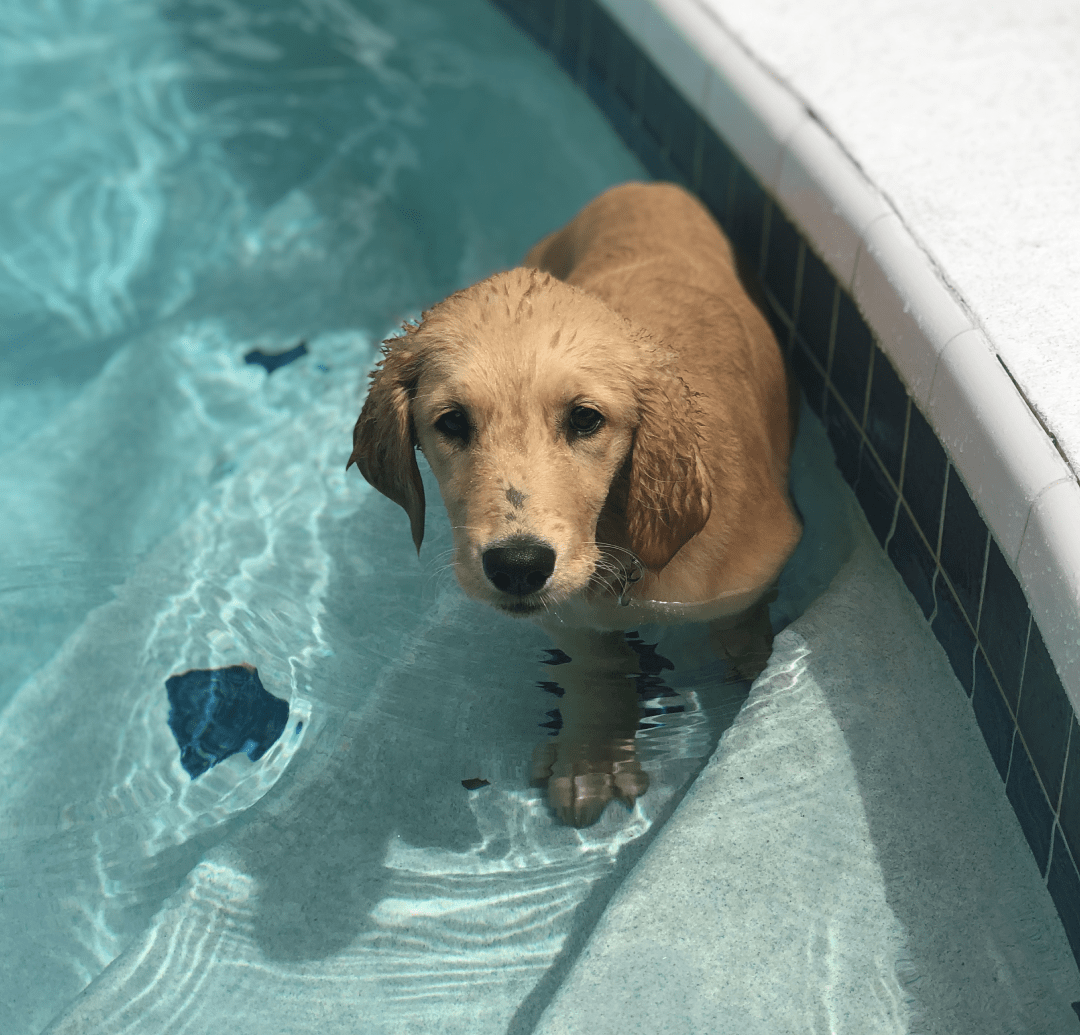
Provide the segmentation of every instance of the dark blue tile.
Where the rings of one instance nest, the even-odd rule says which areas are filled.
[[[606,72],[608,85],[634,110],[639,110],[639,65],[641,58],[638,49],[614,21],[608,40],[607,68]]]
[[[1054,836],[1054,849],[1047,882],[1048,889],[1060,917],[1075,958],[1080,965],[1080,876],[1068,854],[1059,831]]]
[[[907,452],[903,477],[902,494],[907,502],[915,519],[935,554],[938,547],[938,539],[946,476],[947,459],[943,448],[933,430],[914,404],[910,408],[907,437]]]
[[[810,249],[805,249],[796,327],[799,334],[823,368],[827,368],[836,296],[839,289],[835,278],[821,260]]]
[[[993,760],[1003,781],[1008,773],[1015,724],[1003,697],[998,688],[982,650],[975,650],[972,701],[977,721]]]
[[[498,5],[504,9],[538,44],[547,50],[551,45],[557,5],[547,0],[497,0]]]
[[[639,118],[634,118],[629,123],[629,132],[623,134],[625,143],[648,171],[651,177],[656,180],[679,183],[686,187],[687,181],[671,162],[668,153],[663,150],[646,128]]]
[[[634,150],[632,142],[640,135],[639,119],[618,94],[613,91],[591,63],[586,70],[585,88],[591,100],[608,120],[622,139]]]
[[[1020,682],[1027,642],[1030,613],[1025,596],[995,540],[991,535],[988,550],[985,581],[978,634],[1007,700],[1015,712],[1020,698]]]
[[[773,205],[769,225],[764,271],[764,280],[766,286],[789,319],[794,317],[796,275],[801,241],[798,231],[777,206]]]
[[[1059,809],[1059,822],[1075,858],[1080,854],[1080,727],[1074,718],[1069,721],[1072,731],[1068,749],[1066,766],[1062,782]]]
[[[758,271],[760,267],[765,208],[767,200],[765,193],[755,179],[738,161],[733,171],[728,217],[730,239],[751,269]]]
[[[587,7],[592,5],[592,0],[561,0],[561,18],[557,20],[553,43],[555,55],[559,63],[573,78],[578,79],[581,75],[581,61],[586,29]]]
[[[827,390],[825,394],[824,422],[828,436],[833,447],[838,469],[848,484],[854,487],[858,479],[861,448],[861,434],[837,400],[835,395]]]
[[[1016,738],[1006,791],[1037,862],[1040,872],[1045,875],[1049,857],[1054,821],[1053,812],[1040,785],[1029,757],[1021,740]]]
[[[888,555],[921,609],[925,617],[929,619],[934,607],[934,577],[936,563],[918,532],[909,512],[902,504],[896,514],[896,526],[888,547]]]
[[[812,411],[820,418],[823,412],[824,376],[822,371],[814,362],[804,344],[796,339],[791,355],[791,366],[795,376]]]
[[[610,55],[615,45],[614,41],[622,32],[599,3],[590,3],[587,11],[588,25],[588,64],[603,80],[607,79]]]
[[[640,85],[638,72],[651,67],[639,55],[634,45],[606,15],[596,9],[593,15],[593,27],[598,32],[590,47],[584,85],[586,92],[653,178],[688,185],[689,180],[671,161],[669,152],[643,122],[640,112]],[[663,81],[656,77],[652,84]]]
[[[836,326],[829,375],[829,379],[847,405],[858,425],[862,426],[873,343],[871,332],[848,294],[841,291],[837,311]]]
[[[959,681],[967,694],[971,696],[973,684],[973,657],[975,638],[951,590],[939,575],[935,585],[937,613],[932,625],[932,629],[943,648]]]
[[[669,159],[679,174],[680,182],[693,192],[695,180],[699,177],[700,165],[701,138],[705,131],[704,123],[694,110],[687,106],[689,118],[684,131],[682,127],[674,133],[669,152]]]
[[[180,750],[180,762],[193,780],[233,754],[246,752],[252,761],[258,761],[278,739],[288,723],[289,711],[288,702],[267,692],[254,666],[240,664],[216,669],[189,670],[169,677],[165,684],[169,704],[168,723]]]
[[[732,174],[736,161],[725,143],[719,139],[710,126],[703,125],[700,169],[697,188],[699,195],[719,224],[725,228],[729,226],[729,204]]]
[[[790,325],[773,299],[767,299],[762,311],[770,325],[782,351],[786,354],[791,334]]]
[[[856,496],[879,543],[883,547],[892,525],[898,494],[876,459],[864,449],[861,461],[858,479],[855,489]]]
[[[660,150],[677,172],[680,182],[690,184],[693,178],[698,118],[688,103],[646,59],[642,59],[641,117],[644,127],[658,145]]]
[[[957,597],[973,628],[977,626],[988,531],[954,467],[949,470],[939,558],[943,569],[949,577]]]
[[[904,386],[885,354],[875,345],[872,366],[870,393],[866,422],[866,435],[895,483],[900,484],[905,429],[909,400]]]
[[[1056,807],[1064,767],[1069,727],[1073,719],[1073,710],[1036,623],[1032,621],[1020,698],[1018,722],[1036,768]]]
[[[641,88],[638,109],[646,130],[650,133],[661,149],[666,151],[672,138],[672,110],[678,95],[665,78],[661,75],[647,58],[641,55]]]

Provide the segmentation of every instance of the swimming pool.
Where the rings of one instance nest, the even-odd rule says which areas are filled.
[[[543,636],[465,601],[445,567],[450,538],[436,506],[420,565],[398,510],[344,470],[350,432],[380,340],[446,292],[517,261],[529,245],[609,184],[646,174],[605,121],[551,63],[486,3],[141,3],[12,6],[3,59],[6,125],[2,292],[11,321],[0,374],[5,586],[0,732],[3,785],[3,1031],[531,1031],[678,1022],[681,1002],[691,1030],[720,1030],[701,996],[731,1030],[974,1031],[1004,1017],[1019,1030],[1066,1030],[1079,982],[1042,884],[945,663],[835,469],[821,425],[805,410],[795,487],[809,530],[774,617],[782,632],[773,666],[753,690],[725,682],[690,630],[639,630],[655,675],[642,689],[651,790],[632,813],[613,805],[589,831],[557,827],[526,777],[530,752],[558,718]],[[166,680],[181,671],[250,663],[290,712],[281,737],[254,762],[241,751],[191,780],[170,725]],[[628,953],[640,987],[615,1008],[586,967]],[[714,911],[688,927],[676,901],[701,880],[717,894]],[[947,763],[970,793],[944,801],[928,777]],[[307,351],[271,373],[244,356],[287,352],[303,340]],[[684,925],[680,954],[654,950],[671,922]],[[726,728],[722,748],[671,816]]]

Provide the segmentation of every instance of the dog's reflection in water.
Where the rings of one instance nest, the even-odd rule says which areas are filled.
[[[663,683],[654,673],[672,663],[652,653],[642,656],[648,645],[628,640],[621,632],[561,638],[566,649],[578,648],[578,655],[566,657],[553,673],[558,682],[560,726],[556,735],[538,744],[532,756],[531,783],[546,787],[550,805],[561,822],[580,828],[596,823],[608,802],[615,798],[629,807],[649,789],[649,777],[637,758],[636,740],[641,723],[642,676],[653,684],[651,692],[663,691]],[[727,662],[727,681],[748,684],[766,667],[772,648],[772,632],[766,598],[736,620],[711,624],[707,633],[714,651]]]
[[[547,782],[550,803],[565,822],[592,824],[612,797],[632,804],[649,786],[635,751],[638,710],[633,678],[641,669],[622,632],[650,623],[707,622],[714,647],[739,677],[752,679],[765,666],[772,645],[766,600],[801,533],[787,487],[796,402],[772,331],[739,282],[730,245],[704,208],[681,188],[664,184],[627,184],[608,191],[528,253],[522,267],[500,273],[444,300],[387,345],[355,429],[352,457],[369,483],[407,510],[417,550],[423,538],[426,501],[414,450],[422,450],[437,479],[453,529],[455,573],[465,592],[507,614],[537,620],[570,661],[560,668],[562,728],[534,757],[533,777]]]

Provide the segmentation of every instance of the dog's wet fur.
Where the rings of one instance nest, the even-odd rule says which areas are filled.
[[[741,283],[730,244],[700,202],[675,185],[631,183],[610,189],[586,206],[568,225],[538,243],[518,266],[444,299],[387,344],[354,432],[353,461],[372,485],[406,510],[418,551],[424,532],[425,499],[414,450],[422,450],[438,482],[453,529],[455,573],[465,593],[510,615],[538,620],[573,662],[563,669],[563,729],[534,757],[534,777],[548,783],[549,799],[564,822],[593,823],[613,795],[631,804],[649,782],[633,754],[638,711],[627,675],[637,664],[620,631],[645,622],[704,621],[737,674],[752,678],[765,666],[772,643],[765,600],[800,537],[800,524],[788,493],[788,466],[794,431],[795,400],[773,332]]]

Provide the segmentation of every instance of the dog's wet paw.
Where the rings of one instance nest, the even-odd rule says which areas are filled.
[[[649,777],[636,758],[633,739],[601,743],[564,742],[555,738],[537,746],[533,753],[531,778],[534,785],[546,785],[550,805],[561,822],[579,828],[590,826],[598,820],[608,802],[616,797],[629,807],[649,788]]]

